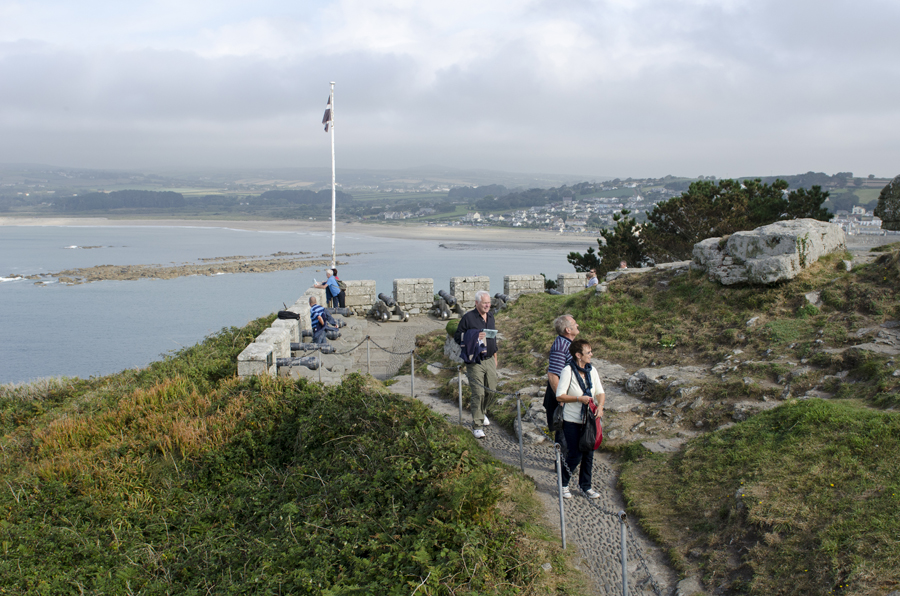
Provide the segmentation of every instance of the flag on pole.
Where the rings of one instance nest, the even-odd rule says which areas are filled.
[[[327,101],[326,109],[321,123],[325,125],[324,129],[327,133],[332,122],[332,102],[330,94]]]

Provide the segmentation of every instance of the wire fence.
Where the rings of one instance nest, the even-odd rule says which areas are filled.
[[[619,574],[622,595],[629,595],[632,589],[642,590],[648,586],[656,596],[662,596],[662,589],[652,574],[640,545],[634,540],[628,541],[629,534],[634,535],[630,520],[624,510],[612,511],[578,490],[572,494],[583,498],[583,503],[600,515],[614,521],[619,529],[619,559],[622,565]],[[396,346],[385,348],[368,335],[352,348],[341,351],[327,352],[335,356],[346,356],[354,353],[365,344],[366,354],[366,373],[372,374],[371,347],[390,356],[385,367],[385,374],[395,375],[409,356],[410,365],[410,396],[415,398],[416,349],[400,349]],[[556,470],[556,484],[559,509],[562,546],[567,547],[567,530],[565,518],[565,501],[571,500],[563,497],[562,470],[566,470],[570,478],[574,476],[566,464],[564,454],[565,447],[554,442],[555,459],[529,456],[530,465],[546,465],[552,462]],[[524,403],[520,392],[503,392],[468,378],[468,386],[479,386],[487,394],[515,399],[517,411],[516,434],[518,438],[518,452],[520,469],[524,475],[526,454],[523,440],[522,409]],[[431,361],[427,366],[456,372],[458,381],[458,393],[459,425],[463,425],[463,369],[466,365],[447,366]],[[591,559],[591,553],[598,551],[581,545],[586,561],[595,569],[603,566],[602,562]],[[633,571],[629,571],[629,559],[638,561]],[[601,463],[607,475],[613,475],[613,471]],[[313,354],[324,352],[319,349],[308,350]],[[322,366],[320,362],[318,368],[320,382]],[[636,577],[635,583],[628,581]]]

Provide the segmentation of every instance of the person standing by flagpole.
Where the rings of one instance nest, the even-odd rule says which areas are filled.
[[[335,239],[336,231],[336,188],[335,165],[334,117],[334,88],[335,82],[330,82],[331,87],[326,109],[322,122],[325,126],[325,133],[331,132],[331,142],[332,188],[332,200],[331,211],[332,233],[332,253],[331,266],[333,269],[336,265]]]

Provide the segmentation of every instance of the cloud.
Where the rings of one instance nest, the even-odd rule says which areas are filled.
[[[892,174],[899,147],[884,134],[900,122],[896,29],[900,8],[882,1],[840,2],[577,0],[568,3],[485,1],[436,2],[340,0],[332,2],[191,3],[183,9],[171,2],[90,3],[77,9],[64,3],[4,4],[0,9],[0,134],[12,141],[0,149],[2,161],[59,161],[63,164],[118,167],[177,163],[283,165],[318,159],[327,142],[319,124],[329,81],[335,81],[339,155],[346,167],[402,167],[436,162],[452,166],[627,176],[678,174],[740,175],[813,170],[854,170]]]

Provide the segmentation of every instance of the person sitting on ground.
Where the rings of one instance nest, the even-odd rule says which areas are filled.
[[[593,500],[601,495],[592,488],[592,473],[593,451],[582,452],[578,447],[583,428],[582,419],[582,409],[593,400],[597,406],[596,417],[602,417],[605,400],[605,393],[598,374],[591,364],[592,351],[589,343],[584,340],[574,340],[569,348],[573,361],[562,371],[557,388],[557,400],[564,408],[564,422],[563,431],[568,448],[561,479],[563,487],[562,492],[564,499],[573,497],[568,486],[574,467],[579,466],[578,485],[585,495]]]
[[[586,275],[587,279],[586,286],[588,288],[592,287],[598,284],[598,280],[597,273],[595,269],[591,269]]]
[[[326,279],[325,283],[321,284],[316,283],[313,287],[326,290],[326,299],[329,307],[334,307],[339,306],[345,308],[345,293],[340,287],[332,269],[325,269]]]
[[[325,318],[327,314],[322,306],[318,304],[315,296],[310,296],[309,300],[311,321],[313,334],[313,342],[319,344],[323,344],[327,343],[325,333]]]

